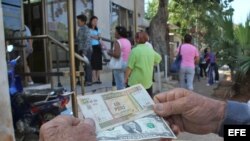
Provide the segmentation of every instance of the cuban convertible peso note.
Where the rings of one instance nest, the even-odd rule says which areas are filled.
[[[103,131],[117,126],[127,122],[135,120],[135,119],[143,117],[150,114],[154,113],[152,109],[154,102],[143,87],[142,85],[136,85],[129,88],[123,90],[110,92],[106,93],[91,95],[81,96],[77,98],[79,106],[85,118],[93,118],[96,124],[97,132]]]

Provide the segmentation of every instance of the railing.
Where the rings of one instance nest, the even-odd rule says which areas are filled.
[[[44,46],[49,50],[49,51],[44,54],[47,54],[46,61],[46,68],[45,72],[36,72],[26,73],[26,69],[24,75],[29,76],[29,75],[34,76],[47,76],[50,80],[51,84],[51,88],[54,88],[54,82],[52,78],[52,76],[57,76],[58,85],[56,86],[62,86],[60,80],[60,76],[71,76],[67,73],[68,74],[60,72],[59,62],[58,51],[56,51],[56,56],[57,54],[56,61],[56,68],[57,72],[52,72],[53,67],[52,60],[51,52],[48,44]],[[52,37],[48,35],[36,35],[38,36],[22,37],[6,38],[6,41],[24,40],[31,39],[48,39],[50,42],[59,47],[65,51],[69,52],[69,48],[64,44]],[[79,60],[80,64],[80,72],[77,73],[78,77],[80,77],[81,83],[82,83],[81,87],[82,93],[83,95],[85,93],[84,84],[83,86],[84,80],[85,79],[81,77],[84,73],[83,65],[86,64],[86,63],[83,57],[80,55],[76,53],[74,53],[75,58]],[[25,63],[26,60],[27,59],[23,59]]]
[[[44,72],[32,72],[28,74],[29,73],[24,73],[24,75],[39,76],[44,76],[46,75],[51,81],[51,85],[52,89],[54,87],[54,83],[52,79],[52,76],[57,76],[57,86],[60,87],[62,86],[60,79],[61,76],[65,76],[65,73],[60,72],[60,70],[58,50],[56,50],[56,72],[52,72],[53,67],[52,62],[51,52],[49,50],[48,56],[46,59],[46,66],[48,66],[47,64],[49,61],[49,71],[47,70]],[[24,37],[20,37],[6,38],[6,41],[24,40],[31,39],[35,40],[36,39],[49,39],[50,42],[55,45],[59,47],[65,51],[69,52],[69,48],[64,44],[66,43],[67,45],[67,41],[61,42],[49,35],[35,35],[37,36]],[[75,53],[75,58],[79,60],[80,61],[80,65],[78,66],[82,66],[86,63],[83,57],[77,53]],[[111,44],[111,48],[113,45],[113,41],[109,39],[102,37],[101,37],[104,42],[112,43]],[[78,74],[79,75],[77,76],[82,75],[84,69],[82,68]],[[82,83],[82,92],[84,95],[85,91],[85,90]],[[114,79],[113,81],[113,87],[115,84]],[[26,61],[26,59],[23,60]],[[80,81],[85,81],[83,80],[82,80]]]
[[[69,48],[67,47],[62,43],[49,35],[36,35],[38,36],[23,37],[22,37],[6,38],[6,41],[16,40],[20,40],[33,39],[46,39],[46,38],[53,42],[53,43],[57,45],[64,50],[68,52],[69,50]],[[79,54],[75,53],[75,57],[80,61],[84,62],[85,64],[83,57],[82,58]]]
[[[113,44],[113,41],[109,39],[102,37],[101,38],[102,40],[110,43]],[[112,45],[111,44],[111,46],[112,46]]]
[[[58,49],[56,52],[56,60],[57,72],[52,72],[53,64],[51,52],[51,48],[49,44],[50,43],[56,45],[62,49],[68,52],[69,52],[72,50],[63,43],[48,35],[36,35],[38,36],[22,37],[6,38],[6,41],[20,40],[35,39],[43,39],[44,41],[45,53],[45,57],[46,69],[45,67],[46,72],[45,73],[41,72],[33,72],[29,74],[25,74],[28,75],[41,76],[45,76],[50,80],[52,89],[54,87],[54,83],[52,77],[53,76],[57,76],[58,86],[60,86],[60,76],[65,76],[65,74],[61,72],[58,71],[60,71],[59,62],[59,58]],[[77,95],[74,84],[75,77],[77,73],[77,72],[73,71],[70,72],[72,73],[67,73],[67,75],[71,77],[71,89],[74,94],[71,96],[72,100],[72,108],[74,116],[78,117],[78,111],[76,99],[76,95]],[[71,64],[72,62],[72,56],[76,56],[74,57],[79,60],[80,64],[80,72],[78,72],[78,76],[79,77],[81,82],[81,87],[82,93],[84,96],[85,92],[84,84],[85,78],[81,76],[84,74],[84,64],[86,64],[86,62],[84,62],[84,58],[80,55],[76,53],[71,54]],[[103,41],[111,43],[111,48],[113,45],[113,41],[105,38],[102,38]],[[114,77],[113,80],[113,86],[115,85],[114,81]],[[25,55],[25,53],[23,50],[23,54]],[[70,67],[71,69],[72,67],[72,63]],[[26,61],[26,59],[23,60]],[[27,72],[26,69],[25,72]]]

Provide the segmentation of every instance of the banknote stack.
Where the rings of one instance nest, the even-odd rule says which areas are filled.
[[[176,137],[163,118],[156,115],[153,110],[153,106],[154,102],[149,95],[142,85],[137,85],[123,90],[91,95],[82,96],[78,97],[78,103],[82,113],[85,118],[91,118],[96,122],[97,139],[100,141],[115,141],[144,140],[157,139],[164,138],[175,139]]]

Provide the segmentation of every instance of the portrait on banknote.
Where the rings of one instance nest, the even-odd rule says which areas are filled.
[[[136,121],[132,121],[127,123],[126,123],[122,125],[123,129],[127,131],[129,133],[142,133],[142,130],[138,123],[134,122]]]

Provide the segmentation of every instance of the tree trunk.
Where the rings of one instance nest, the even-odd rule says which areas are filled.
[[[169,32],[167,24],[168,18],[168,9],[167,11],[168,4],[168,0],[159,0],[159,5],[157,14],[155,16],[152,20],[150,24],[149,31],[150,39],[156,51],[162,55],[162,58],[164,55],[168,55],[169,57],[169,38],[168,34]],[[163,68],[165,63],[163,57],[161,68]]]

